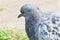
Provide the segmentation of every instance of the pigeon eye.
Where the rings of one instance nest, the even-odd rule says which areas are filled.
[[[23,14],[25,14],[29,11],[25,10],[20,12]]]
[[[19,11],[23,14],[24,14],[24,11]]]
[[[28,12],[27,10],[24,10],[24,14]]]

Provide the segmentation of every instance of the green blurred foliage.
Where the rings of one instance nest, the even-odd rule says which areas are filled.
[[[0,7],[0,11],[3,11],[5,9],[2,7]]]
[[[17,32],[13,32],[10,30],[0,30],[0,40],[29,40],[26,34],[22,34]]]

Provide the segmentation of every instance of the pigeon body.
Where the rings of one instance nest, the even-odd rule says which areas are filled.
[[[39,8],[34,5],[28,4],[26,4],[22,6],[21,11],[22,14],[19,15],[18,18],[22,16],[26,17],[25,18],[25,23],[26,21],[25,26],[26,32],[29,38],[29,40],[60,40],[60,14],[58,13],[59,14],[55,13],[43,13]]]

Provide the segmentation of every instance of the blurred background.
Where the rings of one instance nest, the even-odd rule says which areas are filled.
[[[26,34],[26,32],[25,32],[25,20],[24,17],[22,17],[18,19],[17,17],[18,17],[19,14],[20,14],[20,9],[22,5],[24,5],[24,4],[34,4],[34,5],[37,5],[40,9],[42,12],[58,12],[59,13],[60,12],[60,0],[0,0],[0,28],[1,30],[7,30],[8,29],[9,31],[6,31],[9,32],[9,31],[11,32],[12,31],[13,39],[6,39],[6,40],[27,40],[27,38],[25,38],[25,35],[24,38],[20,39],[19,38],[22,38],[20,37],[21,36],[20,33],[22,33],[22,34]],[[1,36],[2,38],[0,40],[5,40],[5,39],[3,39],[3,37],[2,36],[4,36],[4,38],[6,37],[7,38],[7,36],[4,36],[6,34],[4,33],[5,31],[3,32],[4,33],[4,35]],[[18,35],[20,35],[20,36],[18,36],[18,39],[15,39],[15,37],[16,36],[15,33],[18,33]],[[11,35],[9,33],[6,33],[9,34],[8,36]],[[8,37],[11,38],[12,36]],[[14,36],[15,35],[15,36]],[[23,37],[23,36],[22,37]]]

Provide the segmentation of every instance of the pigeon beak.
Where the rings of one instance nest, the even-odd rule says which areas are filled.
[[[21,14],[19,14],[18,17],[19,18],[23,15]]]

